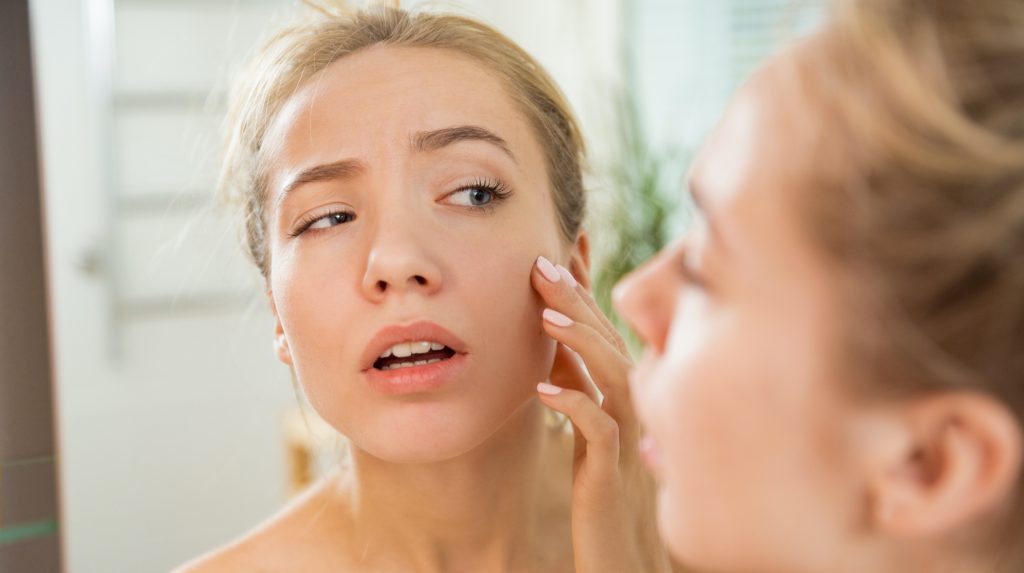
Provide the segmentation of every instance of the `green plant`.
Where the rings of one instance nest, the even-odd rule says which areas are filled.
[[[612,289],[621,278],[650,258],[666,245],[672,234],[671,223],[677,209],[678,182],[686,156],[676,153],[660,152],[652,147],[646,135],[635,92],[631,87],[625,87],[615,101],[615,130],[618,135],[618,151],[616,159],[602,174],[608,182],[606,202],[592,222],[599,240],[593,275],[593,288],[595,299],[626,339],[634,354],[641,346],[636,338],[614,311],[611,301]]]

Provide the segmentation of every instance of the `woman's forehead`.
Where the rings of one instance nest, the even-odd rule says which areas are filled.
[[[413,132],[436,126],[427,123],[486,123],[499,124],[506,129],[526,126],[513,101],[500,81],[474,60],[447,50],[428,48],[378,47],[364,50],[337,60],[303,84],[282,108],[272,130],[302,134],[318,128],[343,125],[350,130],[380,133],[382,128],[397,124]]]
[[[820,107],[808,99],[803,89],[794,89],[789,60],[776,59],[763,67],[740,89],[723,118],[696,158],[690,176],[690,188],[699,194],[701,209],[740,257],[764,261],[769,252],[789,252],[789,247],[802,250],[809,238],[805,230],[806,217],[814,215],[803,208],[805,195],[814,191],[823,157],[836,151],[822,148],[839,145],[825,136],[828,121],[820,112]]]
[[[312,158],[320,162],[337,160],[339,154],[368,156],[379,150],[394,150],[396,145],[406,146],[420,134],[459,126],[475,126],[497,135],[525,166],[543,165],[541,149],[525,116],[502,82],[471,58],[446,50],[431,48],[374,47],[340,59],[306,82],[284,105],[267,133],[266,144],[276,162],[290,165]]]
[[[826,167],[821,161],[842,147],[838,131],[839,124],[820,99],[820,92],[813,84],[821,80],[807,73],[802,60],[804,51],[811,48],[811,44],[800,44],[774,58],[757,70],[741,88],[695,161],[693,172],[695,178],[713,180],[720,185],[705,184],[713,194],[733,192],[752,183],[760,183],[762,188],[791,189],[812,184],[815,172]]]

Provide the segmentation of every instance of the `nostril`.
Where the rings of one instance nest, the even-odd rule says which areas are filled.
[[[383,280],[379,280],[378,282],[377,280],[377,286],[378,290],[382,292],[386,291],[387,287],[387,282]]]
[[[422,286],[427,284],[427,279],[420,275],[417,275],[414,277],[418,285]]]

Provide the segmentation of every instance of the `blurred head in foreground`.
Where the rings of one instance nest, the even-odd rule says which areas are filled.
[[[632,376],[635,401],[651,439],[644,451],[660,479],[659,528],[677,558],[711,571],[1024,571],[1021,458],[1024,411],[1024,3],[1016,0],[837,1],[833,17],[820,32],[767,62],[744,86],[694,164],[689,185],[701,216],[689,234],[625,280],[616,291],[617,306],[646,342],[647,354]]]

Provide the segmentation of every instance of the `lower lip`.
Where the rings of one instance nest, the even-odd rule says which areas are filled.
[[[454,380],[459,373],[465,368],[467,359],[464,354],[457,354],[449,359],[423,365],[400,368],[385,371],[374,368],[365,371],[366,378],[369,385],[381,393],[389,395],[401,395],[434,391],[442,388]]]

